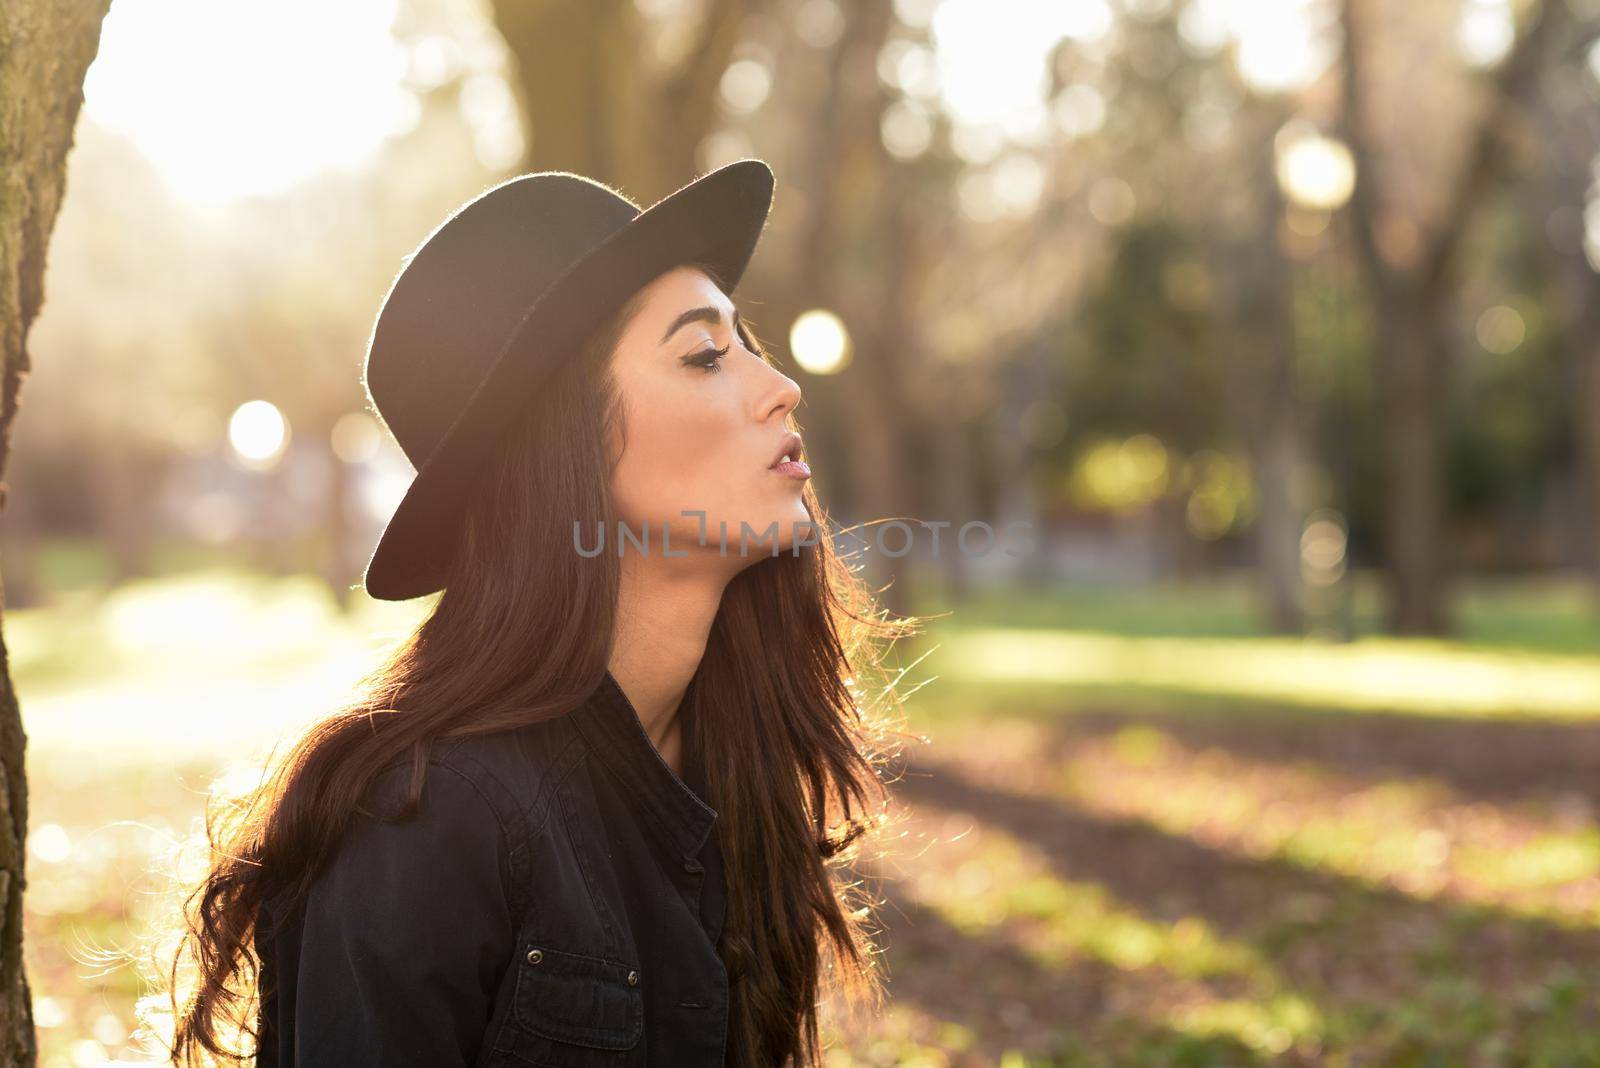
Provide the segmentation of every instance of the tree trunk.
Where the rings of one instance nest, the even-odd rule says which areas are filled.
[[[1301,574],[1302,504],[1292,496],[1296,477],[1305,455],[1304,428],[1309,424],[1296,389],[1297,342],[1294,317],[1294,265],[1285,255],[1279,238],[1286,207],[1278,184],[1273,136],[1290,115],[1285,106],[1263,103],[1251,117],[1256,129],[1250,178],[1254,190],[1255,224],[1245,240],[1228,242],[1233,258],[1226,275],[1238,280],[1235,296],[1236,321],[1243,324],[1232,369],[1235,389],[1261,502],[1252,542],[1258,586],[1267,619],[1275,633],[1294,634],[1304,631]]]
[[[1449,625],[1445,560],[1442,413],[1452,341],[1444,315],[1468,226],[1499,181],[1511,154],[1509,135],[1524,101],[1534,91],[1549,41],[1572,21],[1566,0],[1536,1],[1524,27],[1486,86],[1488,102],[1470,135],[1460,165],[1449,178],[1443,207],[1410,248],[1397,249],[1381,236],[1398,209],[1385,203],[1374,172],[1377,112],[1368,102],[1371,50],[1382,41],[1381,5],[1372,0],[1345,0],[1341,13],[1344,44],[1342,125],[1356,164],[1357,179],[1350,206],[1375,326],[1374,359],[1385,467],[1384,561],[1387,569],[1388,625],[1398,634],[1442,634]]]
[[[1387,476],[1383,492],[1384,556],[1389,631],[1398,634],[1448,634],[1451,626],[1447,604],[1448,548],[1445,543],[1443,395],[1449,378],[1445,323],[1436,302],[1408,295],[1397,298],[1388,294],[1380,297],[1374,342],[1381,430],[1387,459]]]
[[[846,374],[856,380],[846,393],[852,435],[859,445],[849,463],[857,484],[855,498],[879,517],[909,523],[914,537],[909,552],[899,558],[871,553],[880,572],[877,581],[886,587],[880,599],[884,607],[900,615],[913,611],[912,569],[907,566],[930,533],[921,527],[910,485],[906,450],[911,437],[911,420],[907,398],[905,366],[915,360],[905,349],[916,344],[915,325],[910,314],[912,264],[917,251],[913,199],[898,187],[890,170],[894,164],[879,153],[874,225],[881,229],[881,275],[870,293],[833,295],[850,320],[871,327]],[[891,530],[880,537],[875,527],[870,542],[896,552],[902,549],[900,536]]]
[[[984,567],[987,574],[1032,589],[1046,588],[1052,578],[1051,563],[1043,549],[1040,510],[1034,477],[1038,454],[1026,431],[1029,410],[1036,401],[1061,394],[1054,365],[1057,358],[1053,335],[1049,334],[1017,351],[1012,358],[999,365],[1000,397],[989,428],[993,439],[991,469],[995,495],[996,542],[991,552],[1001,565]],[[956,492],[971,500],[973,475],[965,470],[948,472],[940,468],[940,477],[959,477],[966,483]],[[952,520],[954,530],[975,516],[975,508],[960,514],[939,517]],[[1007,557],[1006,549],[1033,543],[1034,552]],[[962,451],[970,450],[970,444],[964,440],[957,443]],[[954,562],[965,565],[957,551]]]
[[[1572,277],[1572,289],[1587,292],[1587,313],[1576,317],[1587,321],[1586,332],[1569,334],[1578,387],[1574,416],[1577,421],[1576,447],[1578,451],[1577,469],[1581,483],[1580,499],[1586,510],[1587,526],[1587,563],[1594,604],[1600,609],[1600,323],[1595,322],[1600,316],[1595,310],[1600,304],[1600,276],[1591,271],[1585,277]]]
[[[894,22],[889,0],[865,0],[847,9],[845,27],[828,58],[828,77],[821,82],[803,167],[794,183],[806,207],[805,233],[793,265],[790,296],[806,306],[833,310],[851,327],[854,353],[835,386],[848,422],[844,437],[854,446],[844,460],[853,517],[862,522],[906,517],[910,497],[904,452],[910,435],[904,372],[908,346],[916,344],[909,307],[915,219],[911,193],[897,185],[894,165],[882,148],[877,125],[883,102],[876,78],[877,57]],[[878,552],[879,527],[859,528],[856,544],[872,547],[860,557],[868,581],[881,592],[880,601],[891,612],[906,612],[914,599],[908,587],[910,554],[897,559]],[[858,288],[841,279],[841,262],[856,248],[881,249],[872,285]],[[903,538],[888,530],[881,539],[887,548],[898,551]],[[878,324],[877,330],[863,334],[861,324]],[[845,200],[846,191],[861,196],[861,201]],[[918,539],[929,536],[913,524]]]
[[[1600,608],[1600,275],[1585,253],[1583,209],[1592,179],[1591,163],[1600,147],[1600,117],[1592,106],[1586,71],[1575,66],[1544,84],[1535,112],[1537,143],[1541,146],[1537,177],[1524,184],[1522,200],[1527,229],[1533,233],[1539,266],[1554,301],[1554,326],[1563,351],[1562,368],[1573,396],[1575,510],[1570,542],[1576,547],[1576,564],[1587,574],[1595,605]]]
[[[633,0],[494,0],[493,19],[514,61],[510,75],[525,118],[526,145],[522,170],[568,170],[606,182],[644,206],[692,180],[699,173],[698,148],[715,127],[719,85],[742,33],[748,0],[708,0],[682,55],[665,63],[651,59],[640,14]]]
[[[26,339],[42,305],[47,246],[65,190],[65,164],[82,101],[83,78],[96,53],[109,0],[67,4],[8,4],[0,8],[0,245],[0,467],[3,478],[23,379],[30,368]],[[0,900],[5,901],[0,943],[0,1063],[31,1066],[37,1059],[31,992],[23,965],[22,897],[26,883],[27,784],[24,761],[26,741],[4,641],[0,635]],[[0,510],[5,506],[5,486],[0,482]]]

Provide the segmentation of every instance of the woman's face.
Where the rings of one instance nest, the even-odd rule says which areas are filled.
[[[640,541],[648,523],[648,555],[663,556],[662,531],[670,526],[668,550],[674,558],[688,552],[690,560],[708,554],[725,558],[737,569],[773,555],[773,542],[786,552],[797,539],[814,539],[802,493],[808,471],[801,465],[773,468],[786,451],[799,461],[786,419],[802,399],[799,386],[753,351],[749,329],[738,323],[736,307],[704,271],[683,265],[659,276],[641,291],[639,308],[620,338],[610,364],[622,404],[621,456],[612,473],[611,491],[620,518]],[[607,532],[607,551],[616,552],[615,529]],[[630,542],[623,552],[640,551]]]

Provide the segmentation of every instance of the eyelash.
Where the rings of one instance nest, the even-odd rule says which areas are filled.
[[[720,349],[714,349],[704,350],[700,353],[684,359],[683,363],[701,368],[707,373],[720,373],[719,361],[731,350],[731,344]]]
[[[698,367],[709,374],[720,373],[721,369],[718,365],[720,361],[731,349],[731,344],[720,349],[708,349],[689,357],[685,357],[683,361],[686,365],[690,365]],[[742,322],[736,331],[742,345],[752,352],[759,352],[747,338]]]

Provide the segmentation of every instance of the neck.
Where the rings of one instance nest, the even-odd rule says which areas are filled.
[[[634,707],[646,731],[667,764],[680,775],[683,771],[681,722],[678,713],[683,696],[705,652],[710,630],[726,584],[727,578],[693,566],[694,556],[684,559],[630,553],[622,557],[615,641],[608,666],[613,676]]]

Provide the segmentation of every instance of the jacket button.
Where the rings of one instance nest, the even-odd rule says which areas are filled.
[[[527,959],[530,964],[539,964],[542,960],[542,950],[536,948],[528,950]]]
[[[627,983],[631,986],[637,986],[639,981],[638,971],[630,971],[627,976]]]

